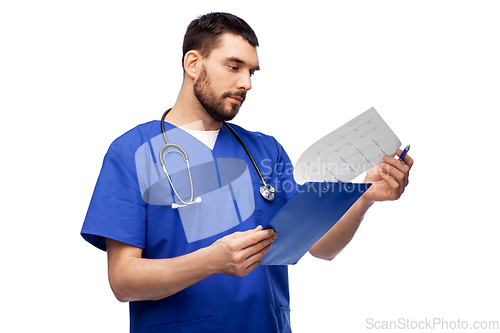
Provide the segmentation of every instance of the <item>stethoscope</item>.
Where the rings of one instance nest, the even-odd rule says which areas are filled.
[[[159,151],[159,158],[164,172],[176,197],[179,199],[182,204],[173,203],[172,208],[176,208],[185,207],[202,201],[201,197],[196,198],[193,202],[194,193],[193,184],[189,162],[188,153],[178,144],[169,143],[166,133],[164,124],[166,116],[171,109],[167,109],[163,114],[161,120],[161,129],[165,144]],[[182,155],[186,163],[187,168],[190,181],[190,189],[191,193],[189,201],[187,202],[182,199],[177,192],[173,184],[170,176],[166,168],[164,160],[165,156],[174,152]],[[260,190],[262,197],[269,201],[274,201],[275,188],[271,185],[266,183],[264,178],[252,155],[239,135],[224,121],[223,124],[238,140],[246,152],[259,176],[262,183]],[[169,150],[164,153],[166,148],[174,148]]]

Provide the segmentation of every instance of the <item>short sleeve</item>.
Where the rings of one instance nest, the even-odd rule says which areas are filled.
[[[120,148],[112,144],[105,156],[100,174],[98,178],[81,232],[82,237],[90,243],[100,249],[106,251],[105,239],[109,238],[144,249],[146,240],[146,222],[147,204],[142,198],[137,178],[134,155],[124,153]]]

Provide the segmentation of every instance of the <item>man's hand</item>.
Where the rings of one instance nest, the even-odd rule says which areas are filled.
[[[364,181],[373,184],[363,196],[364,199],[371,201],[376,201],[397,200],[404,191],[409,182],[409,173],[414,161],[409,155],[405,155],[404,162],[390,156],[386,155],[381,163],[377,166],[368,171]],[[403,152],[398,148],[395,155],[399,155]]]
[[[375,201],[397,200],[404,191],[408,184],[409,172],[413,164],[413,160],[409,155],[405,155],[404,162],[386,155],[381,163],[377,166],[369,170],[365,178],[365,182],[373,184],[363,195],[330,230],[310,248],[309,252],[314,256],[322,259],[329,260],[333,259],[350,242],[359,226],[366,212],[373,203]],[[403,152],[399,149],[395,152],[399,156]]]
[[[257,228],[243,232],[236,232],[220,239],[213,243],[210,247],[212,254],[211,256],[216,266],[215,268],[216,272],[229,275],[241,276],[245,276],[258,266],[260,261],[271,245],[273,241],[277,238],[277,234],[272,229],[266,230],[262,230],[262,226],[258,226]]]

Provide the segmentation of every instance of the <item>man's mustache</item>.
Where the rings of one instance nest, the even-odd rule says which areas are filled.
[[[246,98],[246,92],[228,92],[223,95],[223,98],[230,97],[238,97],[242,99],[242,103]]]

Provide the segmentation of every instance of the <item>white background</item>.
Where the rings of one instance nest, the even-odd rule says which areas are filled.
[[[411,143],[410,155],[415,159],[410,184],[400,201],[374,205],[351,244],[331,263],[306,257],[290,270],[292,322],[293,332],[368,332],[367,321],[442,319],[448,321],[500,321],[499,220],[496,210],[498,195],[498,125],[500,82],[499,9],[496,1],[280,1],[3,1],[0,7],[0,90],[2,161],[1,241],[2,261],[0,331],[7,332],[31,332],[46,329],[56,332],[126,332],[128,328],[128,305],[115,301],[107,282],[106,255],[85,242],[79,234],[105,152],[113,139],[140,123],[160,118],[162,112],[174,104],[182,80],[181,47],[186,25],[197,16],[212,11],[229,11],[245,19],[258,34],[261,71],[253,78],[253,88],[234,123],[275,136],[285,148],[294,163],[310,144],[373,105],[405,144]]]

